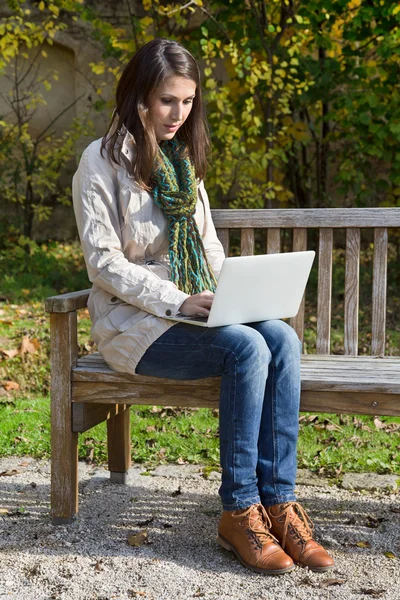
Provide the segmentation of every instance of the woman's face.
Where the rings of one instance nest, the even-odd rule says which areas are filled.
[[[154,91],[151,95],[148,103],[149,115],[155,130],[157,141],[169,140],[173,138],[175,134],[187,118],[192,108],[196,90],[196,84],[193,80],[179,76],[172,76],[165,79]]]

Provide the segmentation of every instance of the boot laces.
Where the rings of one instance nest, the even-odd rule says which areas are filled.
[[[260,504],[254,504],[244,511],[243,511],[233,516],[242,520],[248,516],[248,526],[247,533],[251,533],[256,545],[260,545],[263,546],[272,540],[275,543],[279,544],[277,539],[270,531],[272,524],[270,519],[264,507]]]
[[[313,538],[312,532],[314,528],[314,525],[304,508],[296,501],[280,505],[281,513],[275,516],[281,523],[283,516],[285,520],[284,524],[283,537],[281,546],[284,550],[288,534],[292,537],[299,540],[298,543],[305,543]],[[291,510],[293,507],[293,513]]]

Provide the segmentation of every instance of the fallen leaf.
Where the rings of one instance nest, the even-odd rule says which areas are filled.
[[[17,475],[21,473],[21,471],[16,469],[11,469],[13,470],[7,470],[0,473],[0,476],[12,476]]]
[[[328,579],[324,580],[319,583],[319,587],[324,589],[330,586],[335,585],[341,585],[347,581],[346,579]]]
[[[305,576],[300,582],[301,585],[312,585],[313,583],[313,581],[310,576]]]
[[[105,569],[104,568],[102,565],[102,561],[100,558],[100,560],[96,562],[94,566],[94,570],[97,572],[101,572]]]
[[[371,516],[369,515],[365,524],[366,527],[373,528],[377,528],[385,519],[382,517],[377,517]]]
[[[356,542],[354,545],[360,548],[371,548],[371,544],[367,541],[358,541],[360,542]]]
[[[391,432],[398,431],[400,428],[400,423],[385,423],[384,432],[390,433]]]
[[[13,325],[13,321],[12,321],[8,319],[0,319],[0,322],[2,325],[9,326]]]
[[[27,336],[23,336],[22,343],[20,349],[20,354],[22,355],[26,353],[33,353],[37,351],[40,347],[40,342],[36,339],[38,338],[31,339]]]
[[[378,417],[375,417],[373,421],[376,428],[379,429],[383,429],[385,427],[385,423],[381,421]]]
[[[363,588],[360,591],[361,593],[366,595],[370,595],[373,597],[380,597],[386,593],[386,590],[381,589]]]
[[[0,506],[0,515],[4,515],[9,514],[9,510],[6,508],[1,508]]]
[[[154,432],[156,431],[156,427],[151,425],[150,425],[146,428],[146,432]]]
[[[176,460],[177,464],[181,465],[185,464],[185,462],[183,458],[182,457],[178,457],[177,462]]]
[[[3,356],[9,359],[14,358],[15,356],[19,354],[18,350],[14,349],[10,350],[2,350],[0,351]]]
[[[385,552],[384,555],[388,558],[393,559],[397,558],[395,554],[393,552],[387,551],[389,552]]]
[[[135,534],[129,534],[127,538],[127,544],[131,546],[136,547],[140,546],[148,541],[148,532],[146,529]]]
[[[3,385],[3,387],[7,390],[5,391],[17,390],[21,387],[19,385],[17,382],[11,381],[6,381]]]
[[[362,430],[370,432],[370,433],[374,433],[374,430],[370,427],[366,425],[363,424],[361,427]]]

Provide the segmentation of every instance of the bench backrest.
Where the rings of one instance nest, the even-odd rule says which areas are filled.
[[[397,241],[400,230],[400,208],[363,208],[361,209],[290,209],[244,210],[216,209],[212,210],[213,220],[226,254],[229,255],[230,241],[230,230],[240,230],[240,249],[242,255],[252,255],[255,251],[255,231],[265,230],[265,253],[281,252],[281,230],[292,230],[292,251],[307,250],[307,229],[318,229],[318,259],[315,266],[318,270],[316,354],[330,354],[332,299],[333,234],[335,229],[346,230],[345,253],[344,320],[344,354],[357,356],[358,350],[359,298],[360,276],[360,229],[373,230],[372,314],[371,333],[371,354],[376,357],[385,355],[386,328],[387,278],[388,244],[388,228],[396,229]],[[304,337],[304,315],[305,303],[304,298],[299,313],[291,322],[302,341]]]

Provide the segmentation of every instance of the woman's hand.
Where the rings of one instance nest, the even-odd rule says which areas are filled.
[[[194,315],[208,316],[210,311],[211,306],[214,298],[214,293],[208,290],[204,290],[203,292],[193,295],[186,299],[181,306],[179,310],[182,315],[189,316],[196,316]]]

